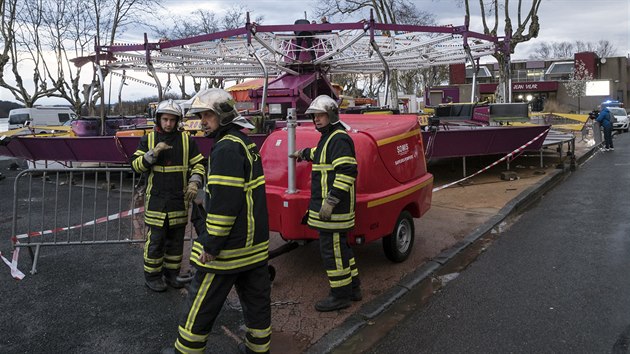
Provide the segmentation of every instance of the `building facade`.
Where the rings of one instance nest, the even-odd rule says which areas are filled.
[[[627,106],[630,101],[630,57],[621,57],[599,58],[592,52],[575,53],[574,59],[541,61],[537,60],[512,62],[511,102],[528,102],[532,111],[581,112],[588,112],[597,107],[599,103],[610,99],[622,102]],[[442,103],[457,102],[470,102],[472,95],[473,69],[465,67],[465,64],[451,64],[448,86],[431,87],[425,91],[425,105],[434,106]],[[499,73],[497,64],[480,64],[476,79],[476,92],[474,100],[494,102]],[[572,73],[579,65],[583,65],[585,71],[593,78],[588,82],[585,95],[573,98],[567,87]]]

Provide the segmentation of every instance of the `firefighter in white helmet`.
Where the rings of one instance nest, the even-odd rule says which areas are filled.
[[[242,352],[255,353],[269,353],[271,334],[270,277],[268,269],[268,257],[269,235],[264,176],[259,149],[241,129],[255,127],[237,113],[232,95],[221,89],[213,88],[199,92],[193,99],[190,112],[199,116],[206,136],[215,139],[209,160],[205,204],[207,215],[205,221],[206,231],[199,234],[191,250],[191,262],[198,268],[190,285],[184,312],[178,328],[178,337],[174,345],[176,350],[182,352],[203,352],[211,329],[231,289],[235,286],[242,305],[246,328],[246,338],[239,348]]]
[[[185,285],[177,279],[181,266],[185,228],[188,218],[188,204],[197,194],[197,190],[203,183],[205,171],[203,162],[204,158],[200,153],[196,143],[188,134],[178,131],[178,124],[183,114],[181,107],[172,100],[165,100],[157,106],[154,131],[142,137],[136,151],[131,159],[132,168],[139,173],[147,173],[147,182],[145,196],[145,222],[148,228],[144,250],[144,263],[145,285],[153,291],[162,292],[167,289],[167,285],[176,288],[181,288]]]
[[[346,130],[347,126],[339,119],[339,111],[337,103],[327,95],[320,95],[313,100],[306,113],[311,115],[316,128],[322,134],[317,147],[304,149],[294,152],[290,156],[297,159],[312,162],[311,185],[311,196],[308,213],[308,225],[319,231],[320,252],[330,284],[330,293],[326,298],[316,303],[315,309],[322,312],[338,310],[349,307],[352,301],[360,301],[362,297],[357,267],[352,250],[347,243],[347,232],[355,226],[355,182],[357,175],[357,164],[353,142]]]

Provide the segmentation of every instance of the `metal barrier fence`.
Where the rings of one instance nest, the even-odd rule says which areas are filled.
[[[139,185],[141,180],[130,168],[66,168],[62,169],[30,169],[22,171],[16,177],[14,187],[12,230],[14,247],[27,247],[32,261],[31,274],[37,273],[37,263],[41,246],[61,246],[136,243],[144,242],[146,234],[143,213],[144,187]]]

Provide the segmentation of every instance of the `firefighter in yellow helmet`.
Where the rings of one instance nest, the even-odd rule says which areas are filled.
[[[241,129],[255,127],[236,112],[233,97],[224,90],[213,88],[199,92],[193,99],[190,112],[199,116],[206,136],[215,139],[209,160],[205,204],[205,232],[200,233],[194,243],[191,253],[191,261],[197,269],[189,288],[184,310],[178,329],[178,337],[174,345],[176,352],[204,352],[209,334],[230,290],[235,287],[242,305],[246,328],[246,339],[240,346],[241,352],[254,353],[269,353],[271,334],[270,277],[268,269],[269,230],[264,178],[261,158],[257,147]]]
[[[290,156],[297,159],[312,162],[311,185],[311,196],[308,213],[308,225],[319,231],[320,252],[329,281],[330,291],[328,296],[315,304],[316,310],[323,312],[342,309],[350,306],[352,301],[360,301],[362,297],[357,268],[353,253],[347,242],[347,232],[354,227],[355,217],[355,182],[357,175],[357,164],[353,142],[346,130],[346,126],[339,118],[338,104],[327,95],[320,95],[313,100],[306,113],[311,115],[316,128],[322,134],[317,146],[294,152]]]
[[[145,223],[149,226],[144,249],[144,263],[145,285],[153,291],[162,292],[167,290],[167,285],[176,288],[181,288],[185,285],[177,279],[181,266],[185,228],[188,221],[188,204],[197,194],[197,190],[203,183],[205,171],[203,162],[204,158],[200,153],[196,143],[188,134],[178,131],[178,124],[183,114],[181,106],[172,100],[166,100],[158,105],[155,118],[156,122],[154,131],[142,137],[136,151],[130,160],[134,171],[147,174],[147,183],[145,195]]]

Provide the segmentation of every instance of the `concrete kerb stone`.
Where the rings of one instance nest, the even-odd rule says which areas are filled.
[[[361,316],[357,314],[354,314],[349,317],[340,325],[331,331],[313,345],[307,349],[306,353],[311,354],[329,353],[345,341],[348,337],[356,332],[361,328],[367,325],[367,321]]]
[[[347,319],[339,326],[329,332],[308,349],[307,353],[329,353],[373,319],[382,313],[393,304],[426,279],[436,273],[458,254],[468,247],[484,235],[490,232],[511,216],[518,214],[553,188],[562,181],[572,172],[568,168],[556,170],[534,185],[525,190],[499,210],[497,214],[474,230],[460,241],[400,280],[398,284],[368,303],[364,305],[354,314]],[[576,158],[578,166],[588,160],[597,150],[599,146],[595,145],[584,154]]]

